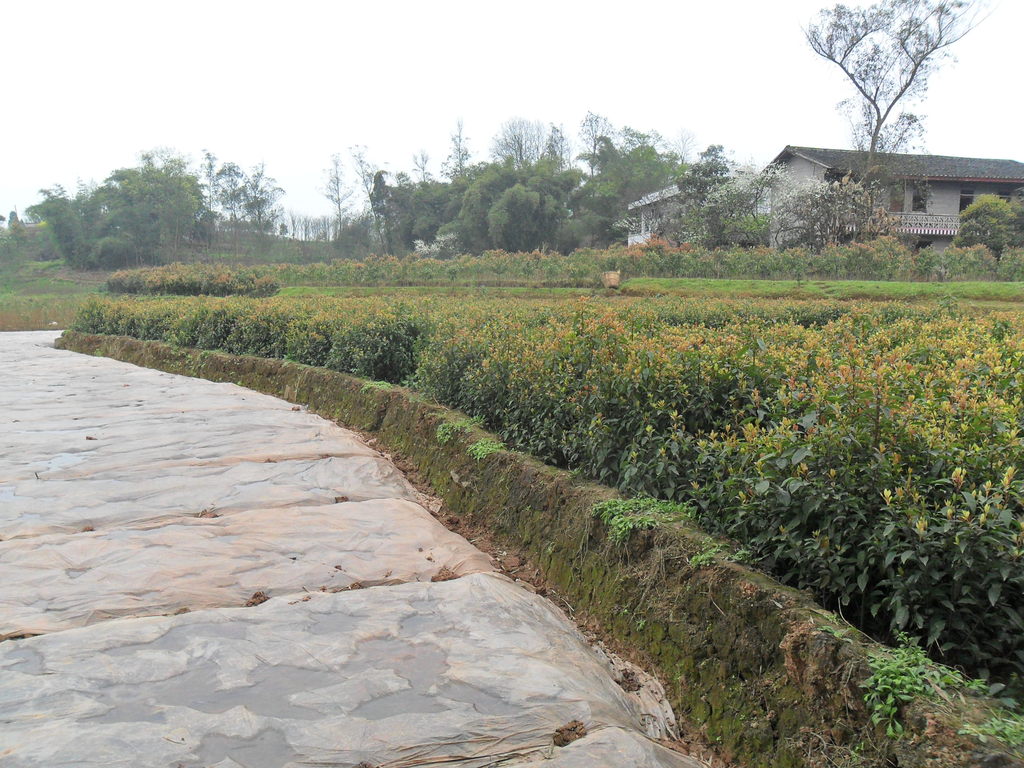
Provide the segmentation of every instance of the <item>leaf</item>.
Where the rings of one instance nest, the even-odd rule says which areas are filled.
[[[930,645],[934,643],[945,628],[946,624],[945,619],[937,619],[931,623],[927,640],[926,645]]]
[[[811,452],[809,448],[805,447],[800,447],[792,454],[791,462],[793,466],[799,465]]]
[[[893,622],[897,627],[902,629],[906,624],[909,617],[909,611],[907,607],[903,605],[900,605],[894,616]]]
[[[997,603],[1001,592],[1002,584],[1000,583],[996,583],[989,587],[987,594],[990,603],[994,607]]]
[[[754,489],[756,494],[760,495],[764,494],[768,490],[770,486],[770,482],[768,480],[764,479],[755,484]]]

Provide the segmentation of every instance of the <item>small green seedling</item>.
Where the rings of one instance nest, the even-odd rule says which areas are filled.
[[[663,524],[692,518],[692,509],[689,505],[646,498],[610,499],[595,505],[593,509],[593,515],[601,520],[608,527],[610,540],[616,544],[622,544],[629,540],[634,531],[653,529]]]
[[[451,422],[452,421],[445,421],[438,425],[436,429],[436,440],[439,445],[444,445],[448,443],[459,433],[467,432],[474,427],[482,424],[482,419],[475,417],[474,418]]]
[[[483,438],[470,445],[467,450],[467,454],[479,462],[489,456],[502,450],[506,447],[499,441],[489,438]]]

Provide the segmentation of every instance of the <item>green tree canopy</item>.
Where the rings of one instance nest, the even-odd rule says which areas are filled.
[[[984,245],[991,249],[998,257],[1005,248],[1024,245],[1024,206],[1019,200],[1007,201],[995,195],[982,195],[961,213],[959,232],[953,243],[961,246]]]

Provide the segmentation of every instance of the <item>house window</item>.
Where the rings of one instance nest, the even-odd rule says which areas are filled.
[[[903,184],[892,185],[890,189],[890,199],[889,210],[894,213],[903,212],[904,208],[905,194],[905,189]]]
[[[912,210],[915,212],[926,212],[929,195],[927,188],[923,185],[913,185],[913,193]]]
[[[959,207],[959,211],[962,212],[974,202],[974,189],[961,189]]]

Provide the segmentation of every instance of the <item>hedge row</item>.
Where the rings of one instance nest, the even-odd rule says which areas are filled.
[[[986,247],[950,248],[941,253],[928,249],[915,252],[891,237],[872,242],[833,246],[816,253],[800,249],[779,250],[764,248],[709,251],[661,244],[578,251],[566,256],[555,253],[511,253],[496,251],[444,261],[417,257],[372,257],[364,262],[348,261],[303,265],[285,264],[256,267],[234,273],[223,268],[163,267],[117,272],[108,285],[113,292],[223,295],[244,294],[256,275],[283,285],[349,286],[470,284],[495,286],[598,287],[603,271],[619,270],[626,277],[736,278],[743,279],[1007,280],[1024,281],[1024,249],[1006,251],[998,262]],[[239,289],[221,288],[239,274]]]
[[[271,276],[252,269],[231,269],[206,265],[171,264],[164,266],[115,271],[107,281],[106,286],[111,293],[133,294],[198,296],[202,295],[223,297],[232,295],[266,297],[276,294],[280,288],[280,283]]]
[[[1024,479],[1016,475],[1024,459],[1024,326],[1018,313],[970,319],[889,306],[831,305],[819,302],[748,302],[747,317],[723,321],[741,305],[718,302],[574,302],[570,304],[477,301],[450,308],[434,301],[390,303],[376,298],[308,301],[196,300],[91,303],[76,321],[75,330],[167,340],[177,344],[290,359],[417,387],[439,401],[485,419],[509,444],[632,493],[693,502],[706,529],[740,541],[754,560],[789,584],[804,588],[876,637],[890,639],[901,630],[919,638],[936,658],[1019,688],[1024,668]]]

